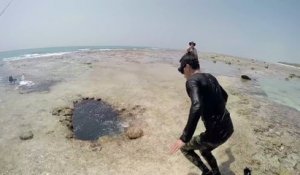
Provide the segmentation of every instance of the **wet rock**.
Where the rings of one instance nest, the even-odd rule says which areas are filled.
[[[33,136],[34,136],[32,131],[27,131],[25,132],[24,132],[18,137],[22,140],[28,140],[33,138]]]
[[[74,138],[74,134],[72,133],[70,133],[65,136],[67,137],[65,138],[70,139]]]
[[[130,139],[135,139],[139,138],[143,136],[143,130],[141,128],[137,127],[130,127],[126,132],[126,136]]]
[[[241,78],[244,80],[251,80],[251,78],[249,76],[245,75],[241,75]]]
[[[284,146],[282,146],[284,145],[280,146],[280,150],[283,151],[284,150]],[[276,131],[276,133],[277,133],[277,132]]]
[[[289,78],[293,78],[297,75],[294,74],[291,74],[290,73]]]
[[[141,108],[141,106],[139,105],[135,105],[132,109],[132,110],[136,110]]]
[[[61,123],[72,131],[73,130],[72,117],[70,116],[66,116],[68,117],[64,117],[64,118],[59,120]]]
[[[65,116],[71,116],[73,113],[73,109],[69,108],[64,108],[60,113],[60,115]]]
[[[73,130],[74,127],[73,127],[72,123],[67,123],[66,126],[71,130]]]
[[[65,107],[61,108],[57,108],[53,109],[52,114],[52,115],[63,116],[71,116],[73,113],[73,109],[68,107]]]
[[[119,111],[121,112],[125,112],[126,110],[126,108],[123,108]]]
[[[101,151],[102,149],[102,148],[101,144],[96,142],[92,142],[90,146],[90,147],[92,150],[93,151]]]
[[[225,61],[225,64],[231,65],[231,62],[229,61]]]
[[[141,114],[145,112],[146,110],[146,108],[143,108],[143,107],[139,105],[135,105],[132,109],[132,111],[136,114]]]
[[[289,75],[289,78],[300,78],[300,76],[293,73]]]
[[[53,108],[52,115],[57,115],[58,116],[62,109],[63,108],[55,108],[54,110]]]

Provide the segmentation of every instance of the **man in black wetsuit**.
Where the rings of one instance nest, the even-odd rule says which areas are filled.
[[[221,175],[215,157],[210,152],[225,142],[233,133],[233,125],[229,113],[226,108],[226,104],[228,96],[224,89],[219,84],[215,77],[208,73],[201,73],[198,60],[193,54],[185,54],[180,61],[181,65],[178,69],[185,77],[187,79],[186,84],[186,89],[191,101],[191,106],[187,123],[181,136],[174,145],[171,146],[170,152],[174,153],[180,149],[186,158],[189,160],[201,170],[203,175]],[[199,135],[193,137],[198,122],[200,118],[200,115],[204,125],[207,130]],[[195,150],[199,150],[204,159],[206,160],[211,169],[211,170],[204,164],[199,156],[195,152]]]

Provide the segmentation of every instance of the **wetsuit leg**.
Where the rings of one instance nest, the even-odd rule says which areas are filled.
[[[190,142],[186,143],[181,149],[181,151],[188,160],[190,161],[196,166],[204,173],[208,173],[209,171],[209,170],[206,165],[202,162],[201,158],[196,154],[194,150],[201,150],[200,137],[201,136],[196,136],[192,138]]]
[[[219,167],[218,166],[217,162],[215,158],[212,154],[210,149],[205,149],[207,150],[200,150],[201,154],[204,158],[211,168],[214,175],[220,175]]]

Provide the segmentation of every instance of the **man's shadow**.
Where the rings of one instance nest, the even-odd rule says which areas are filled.
[[[232,162],[233,163],[235,160],[235,158],[232,153],[231,148],[227,148],[225,151],[225,152],[228,156],[228,160],[227,161],[222,163],[219,167],[221,172],[223,173],[221,174],[228,175],[235,175],[235,173],[234,172],[230,170],[230,166]]]

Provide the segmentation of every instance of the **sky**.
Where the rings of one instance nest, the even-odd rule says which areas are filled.
[[[278,60],[290,62],[300,62],[300,0],[180,0],[12,0],[0,0],[0,51],[14,50],[19,49],[64,46],[139,46],[178,49],[186,49],[188,41],[196,41],[198,52],[213,52],[244,57],[266,60]],[[8,2],[12,3],[6,9]]]

